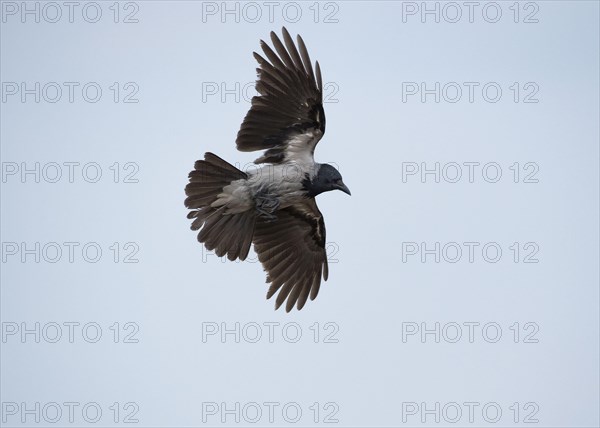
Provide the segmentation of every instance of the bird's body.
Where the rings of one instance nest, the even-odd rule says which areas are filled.
[[[236,180],[227,186],[223,188],[223,192],[219,194],[216,201],[212,203],[213,207],[226,206],[225,212],[229,214],[242,212],[256,207],[256,196],[262,197],[265,203],[271,200],[279,210],[290,206],[304,201],[306,192],[302,183],[302,177],[314,177],[319,166],[315,163],[311,164],[285,163],[287,164],[265,165],[258,169],[248,173],[248,178]]]
[[[198,160],[189,176],[190,182],[186,187],[186,206],[193,210],[187,215],[192,221],[192,230],[200,230],[197,239],[220,256],[227,254],[229,259],[246,259],[252,243],[268,275],[266,281],[271,283],[267,299],[279,291],[276,303],[276,309],[287,299],[286,310],[290,310],[296,304],[300,310],[309,296],[314,299],[319,291],[321,276],[326,280],[328,275],[324,222],[314,197],[323,192],[336,189],[350,193],[337,170],[330,165],[316,163],[313,156],[315,147],[325,132],[325,117],[322,104],[322,82],[320,68],[316,62],[316,78],[303,40],[298,35],[299,53],[285,27],[283,31],[285,47],[275,34],[270,34],[278,56],[261,40],[261,44],[269,62],[256,53],[255,57],[259,63],[257,89],[260,95],[252,98],[252,107],[243,122],[236,141],[238,149],[242,151],[266,150],[254,163],[263,166],[249,173],[241,171],[212,153],[206,153],[204,160]]]

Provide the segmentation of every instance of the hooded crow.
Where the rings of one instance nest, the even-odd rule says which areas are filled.
[[[191,230],[199,230],[198,240],[220,257],[226,255],[231,260],[246,260],[252,242],[260,261],[267,274],[266,282],[271,284],[267,294],[267,300],[277,293],[275,309],[279,308],[285,300],[287,313],[296,305],[300,311],[309,297],[314,300],[318,294],[322,277],[327,281],[328,273],[325,224],[314,197],[324,192],[337,189],[351,195],[337,169],[330,165],[316,163],[313,156],[316,145],[324,135],[326,122],[323,106],[323,86],[321,72],[318,61],[313,67],[303,39],[298,35],[297,48],[288,31],[283,27],[283,43],[274,32],[269,33],[274,50],[261,40],[264,57],[254,51],[254,56],[258,63],[256,89],[259,95],[252,97],[251,106],[237,135],[236,146],[242,152],[265,151],[254,163],[261,166],[251,172],[243,172],[212,153],[205,153],[204,160],[197,160],[185,189],[186,195],[185,206],[191,210],[187,217],[192,220]]]

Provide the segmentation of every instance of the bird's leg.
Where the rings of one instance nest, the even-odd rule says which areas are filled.
[[[256,193],[255,198],[255,205],[257,214],[267,222],[272,222],[277,220],[277,216],[274,214],[278,209],[280,205],[279,199],[276,195],[270,194],[263,190],[261,190]]]

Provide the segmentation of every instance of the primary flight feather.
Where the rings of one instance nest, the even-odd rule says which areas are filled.
[[[283,43],[273,31],[270,35],[274,50],[261,40],[264,57],[254,51],[254,56],[258,63],[256,89],[259,95],[252,98],[251,107],[242,124],[236,139],[237,149],[244,152],[265,150],[255,163],[263,165],[251,174],[241,171],[212,153],[205,153],[204,160],[198,160],[189,175],[185,204],[191,210],[187,217],[193,220],[191,228],[199,231],[198,240],[219,256],[227,255],[230,260],[245,260],[252,244],[267,274],[267,282],[271,284],[267,294],[267,300],[277,293],[276,309],[286,302],[286,311],[290,311],[295,305],[301,310],[309,297],[313,301],[319,292],[321,278],[328,279],[325,227],[323,217],[316,204],[315,195],[335,189],[351,194],[339,173],[332,165],[315,163],[314,149],[325,133],[325,116],[323,108],[323,87],[320,66],[316,61],[314,70],[303,39],[298,35],[297,48],[288,31],[283,27]]]

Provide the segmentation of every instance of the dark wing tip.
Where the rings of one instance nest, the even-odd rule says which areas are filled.
[[[320,66],[318,61],[319,60],[315,61],[315,66],[317,82],[318,89],[322,96],[323,87],[321,71]]]

